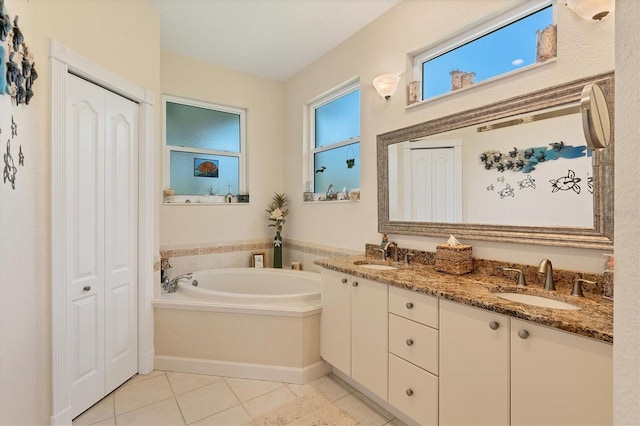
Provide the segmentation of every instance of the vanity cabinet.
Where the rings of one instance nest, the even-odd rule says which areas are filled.
[[[330,270],[322,269],[322,298],[323,310],[321,316],[321,356],[329,363],[358,382],[383,399],[387,399],[388,378],[387,374],[388,358],[388,285]]]
[[[556,425],[578,424],[604,425],[613,423],[613,378],[612,345],[559,330],[542,326],[511,317],[511,425],[533,424]]]
[[[611,424],[613,419],[612,402],[612,346],[606,343],[480,309],[443,300],[440,304],[440,424],[501,424],[524,425]]]
[[[473,424],[502,425],[509,425],[509,317],[489,311],[444,300],[440,300],[440,425],[469,425]]]
[[[434,425],[438,424],[438,298],[395,287],[389,287],[389,395],[388,402],[422,425]]]

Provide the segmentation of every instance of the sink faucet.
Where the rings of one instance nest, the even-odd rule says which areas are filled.
[[[178,282],[183,279],[187,279],[188,280],[192,279],[192,273],[185,273],[187,274],[182,274],[177,276],[170,280],[167,276],[165,279],[162,283],[162,287],[166,292],[171,293],[175,292],[177,288]]]
[[[398,246],[396,242],[391,241],[387,241],[382,247],[385,253],[385,259],[390,256],[389,255],[389,247],[392,246],[394,247],[394,261],[397,263],[399,259]]]
[[[549,259],[543,259],[540,264],[538,272],[542,274],[543,273],[545,274],[544,285],[544,290],[556,290],[555,285],[553,279],[553,270],[551,262]]]

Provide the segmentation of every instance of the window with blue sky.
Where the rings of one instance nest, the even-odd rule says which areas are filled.
[[[319,193],[326,193],[331,185],[335,192],[341,192],[344,188],[348,191],[355,188],[359,188],[360,182],[360,94],[359,85],[356,83],[335,92],[309,106],[312,125],[311,134],[311,150],[313,170],[314,192]]]
[[[422,56],[418,55],[421,67],[422,99],[425,100],[448,93],[454,90],[482,82],[544,61],[555,56],[555,31],[553,6],[544,1],[536,11],[527,10],[525,16],[520,10],[503,15],[496,26],[495,20],[474,29],[475,34],[466,33],[440,45],[443,49],[434,49]]]

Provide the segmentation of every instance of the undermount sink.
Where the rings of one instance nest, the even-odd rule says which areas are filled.
[[[355,265],[363,268],[382,271],[394,270],[398,269],[397,267],[389,265],[378,264],[374,263],[358,262],[354,262]]]
[[[578,310],[581,308],[572,304],[544,297],[527,294],[517,293],[495,293],[495,295],[501,298],[512,301],[545,308],[571,310]]]

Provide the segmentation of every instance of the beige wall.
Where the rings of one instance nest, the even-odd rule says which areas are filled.
[[[615,243],[616,261],[614,327],[614,388],[615,424],[640,425],[640,269],[640,195],[637,190],[640,179],[640,153],[639,149],[640,123],[639,117],[640,107],[640,81],[638,77],[640,66],[640,33],[637,28],[640,17],[640,2],[633,0],[618,0],[616,7],[616,118],[616,136],[617,142],[615,156],[616,167],[615,186]]]
[[[322,204],[303,204],[300,197],[294,195],[287,236],[300,241],[363,250],[365,242],[375,242],[381,240],[377,230],[377,200],[376,135],[452,113],[568,81],[614,69],[614,19],[593,23],[581,20],[558,1],[558,58],[555,63],[406,110],[406,84],[413,79],[406,55],[428,45],[491,12],[513,4],[511,0],[481,0],[453,2],[446,0],[404,1],[285,83],[285,139],[284,160],[287,165],[302,162],[303,141],[305,137],[303,105],[324,92],[355,76],[361,78],[361,199],[360,203]],[[474,256],[536,265],[544,257],[549,257],[557,267],[601,272],[603,268],[601,251],[567,249],[472,241]],[[377,75],[390,72],[402,74],[398,90],[387,102],[377,94],[371,83]],[[299,195],[304,179],[302,167],[284,168],[284,188],[288,194]],[[425,250],[435,250],[438,239],[389,235],[402,246]]]
[[[160,207],[160,220],[161,224],[160,247],[181,245],[187,247],[203,243],[255,240],[272,236],[265,210],[275,192],[282,192],[283,146],[283,87],[282,83],[231,70],[223,67],[164,52],[161,58],[161,89],[163,94],[173,95],[240,108],[247,109],[247,154],[250,204],[164,205]]]
[[[159,13],[144,0],[113,1],[105,0],[82,1],[64,0],[37,1],[6,0],[5,4],[10,16],[18,15],[20,27],[30,50],[34,55],[39,77],[34,86],[35,96],[29,106],[21,106],[1,113],[13,113],[19,126],[19,136],[25,158],[25,167],[19,167],[15,191],[0,182],[0,321],[0,424],[48,424],[51,413],[50,248],[50,83],[48,40],[54,38],[74,51],[130,81],[159,95]]]

